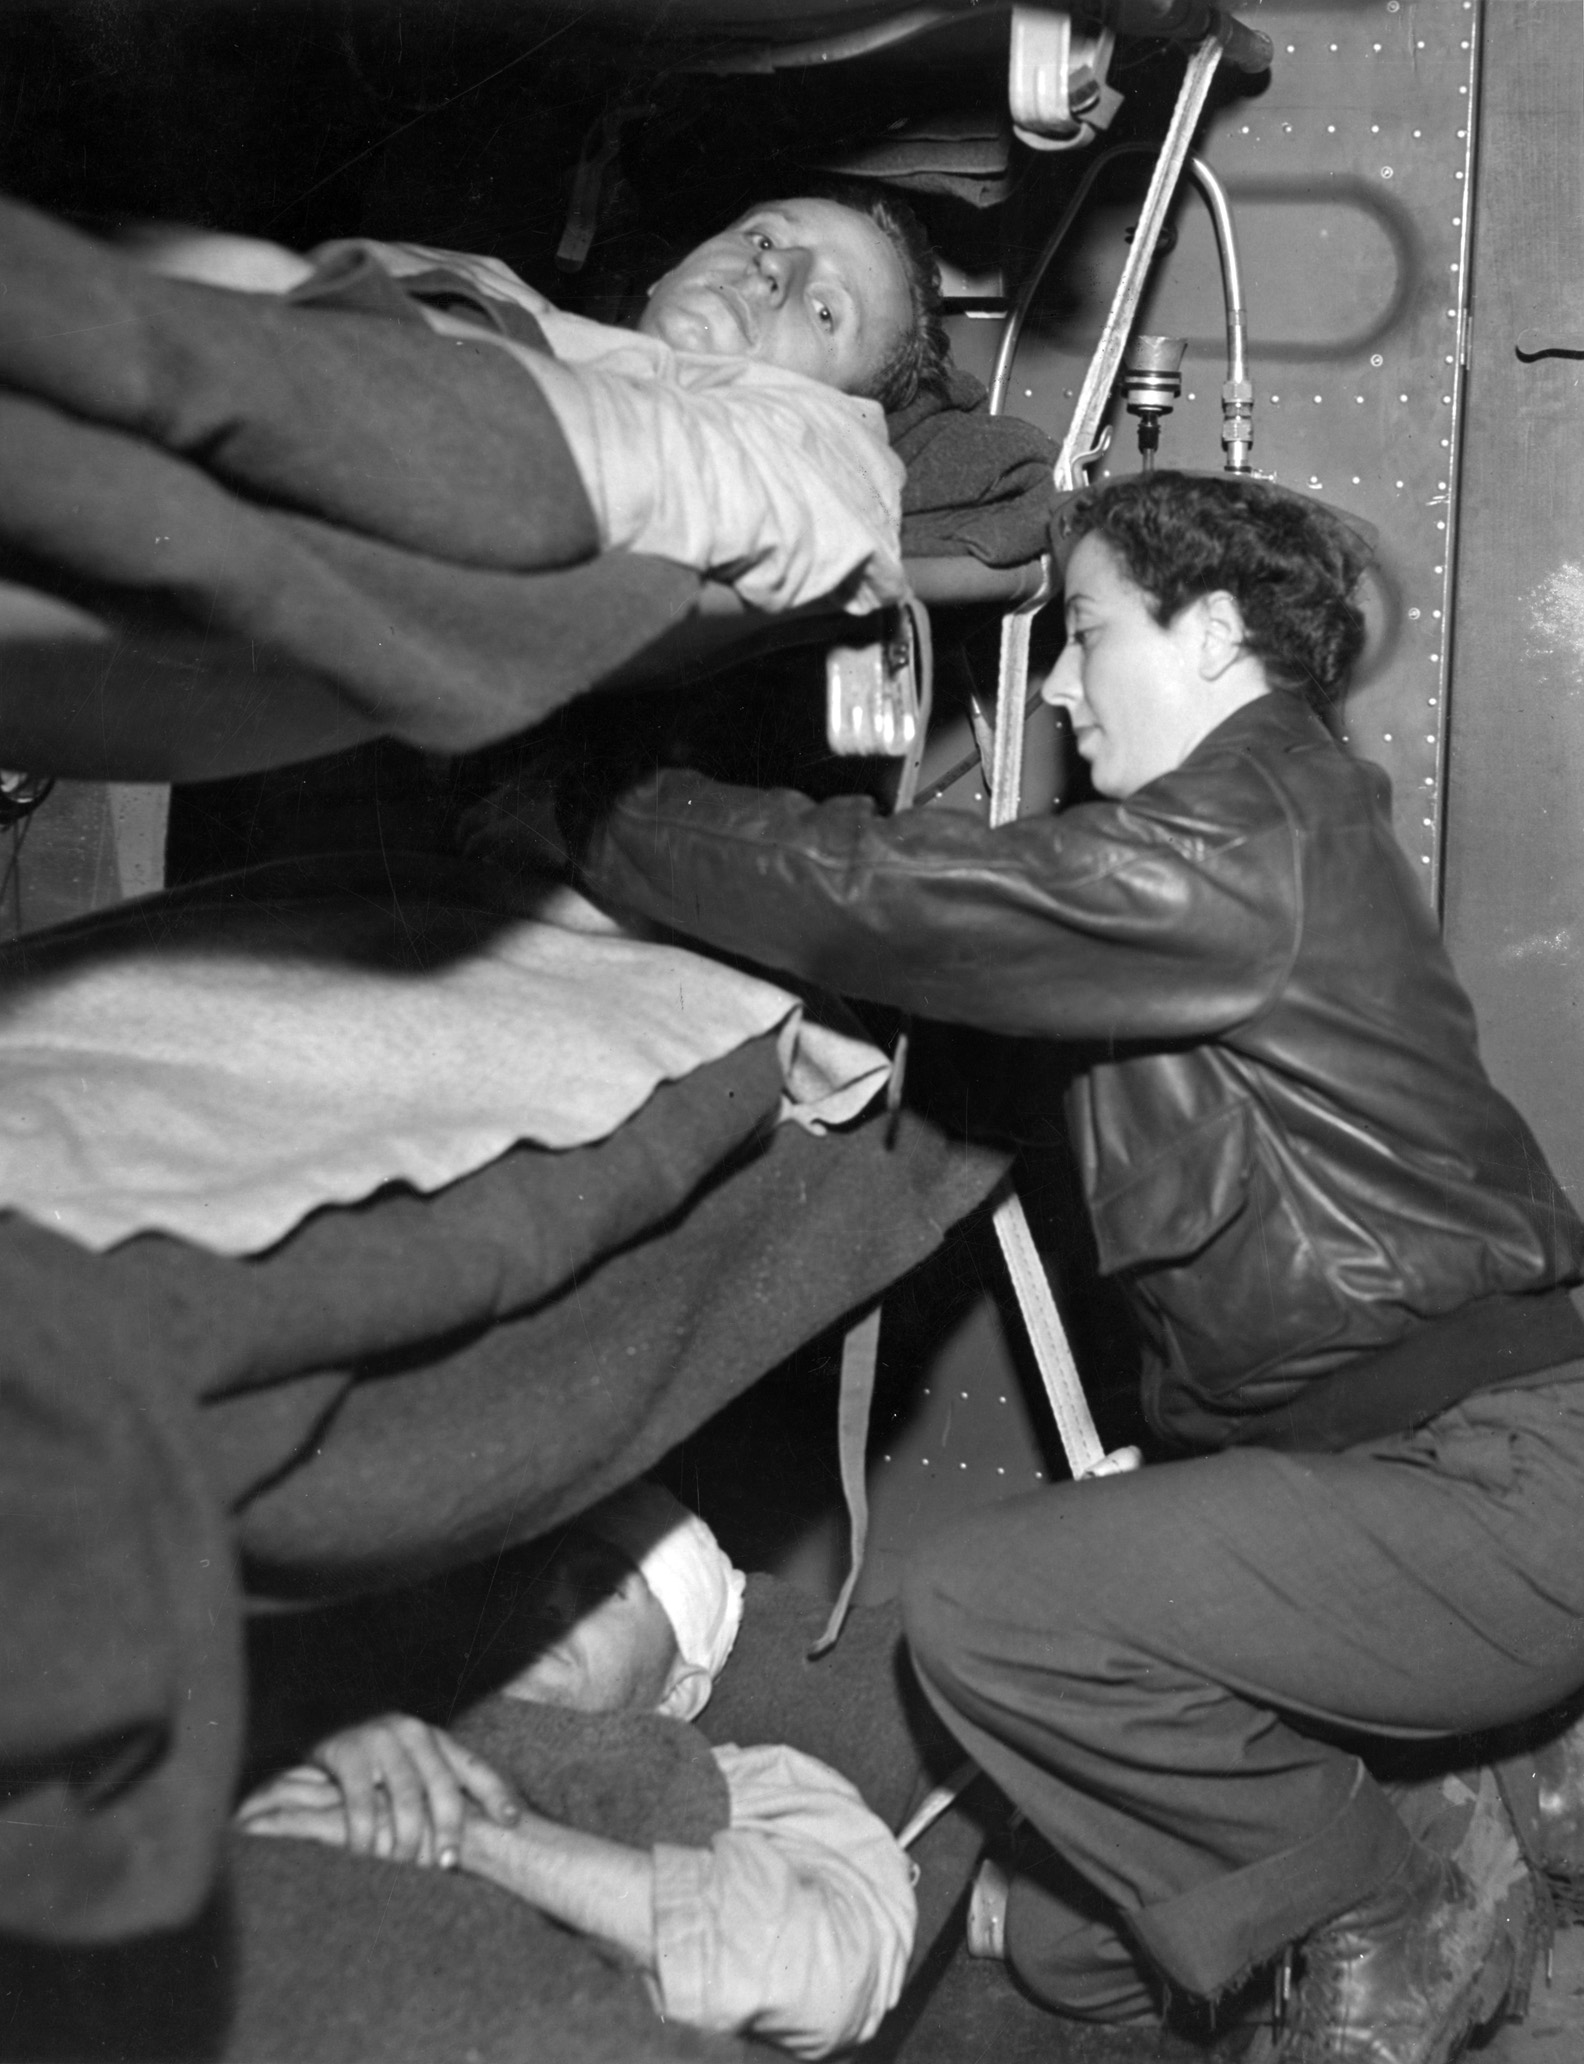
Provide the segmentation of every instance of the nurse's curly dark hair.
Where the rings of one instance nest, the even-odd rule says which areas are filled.
[[[1340,699],[1364,643],[1366,624],[1354,593],[1372,555],[1363,535],[1319,503],[1274,483],[1235,476],[1159,472],[1135,475],[1083,490],[1061,512],[1057,527],[1067,542],[1096,535],[1115,553],[1163,626],[1198,597],[1222,589],[1234,596],[1244,620],[1246,649],[1264,664],[1271,687],[1299,693],[1324,715]]]

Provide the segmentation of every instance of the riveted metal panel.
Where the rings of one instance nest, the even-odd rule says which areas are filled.
[[[1490,0],[1480,154],[1467,450],[1459,556],[1447,843],[1446,936],[1479,1013],[1486,1065],[1528,1116],[1565,1186],[1584,1200],[1584,1099],[1580,1095],[1580,1027],[1584,1017],[1584,434],[1584,363],[1577,357],[1518,358],[1519,335],[1580,346],[1584,325],[1584,16],[1576,0]]]
[[[1019,1321],[988,1291],[957,1314],[936,1347],[916,1388],[888,1411],[877,1411],[871,1450],[871,1528],[860,1598],[869,1604],[895,1594],[910,1546],[978,1508],[1061,1480],[1066,1472],[1049,1451],[1059,1445],[1034,1387],[1024,1381],[1006,1327]],[[981,1250],[988,1261],[991,1242]]]
[[[1274,40],[1277,58],[1265,91],[1221,105],[1203,128],[1198,152],[1229,191],[1241,248],[1256,395],[1255,467],[1367,519],[1381,534],[1381,572],[1371,604],[1372,640],[1345,718],[1352,745],[1392,775],[1399,835],[1436,893],[1448,657],[1447,620],[1455,498],[1478,16],[1472,0],[1375,0],[1349,7],[1267,6],[1248,16]],[[1064,425],[1123,259],[1149,161],[1124,157],[1104,175],[1066,253],[1055,262],[1019,351],[1007,406],[1058,431]],[[1177,243],[1157,264],[1140,318],[1143,331],[1187,337],[1183,398],[1162,429],[1161,465],[1221,466],[1219,395],[1225,364],[1220,278],[1208,212],[1191,192],[1176,208]],[[1113,409],[1113,450],[1094,477],[1138,467],[1133,420]],[[961,352],[988,365],[998,324],[961,324]]]

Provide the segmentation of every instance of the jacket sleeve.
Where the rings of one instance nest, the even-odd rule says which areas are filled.
[[[1259,775],[1228,765],[1192,780],[1181,770],[1124,803],[1093,803],[993,830],[960,812],[924,810],[883,818],[866,798],[815,803],[795,792],[736,789],[690,773],[662,772],[630,790],[577,839],[584,879],[596,895],[729,951],[852,996],[999,1033],[1122,1042],[1202,1038],[1247,1021],[1278,995],[1296,952],[1302,912],[1295,831]]]
[[[819,2057],[870,2038],[901,1991],[916,1926],[913,1868],[894,1838],[849,1782],[816,1760],[784,1746],[716,1750],[731,1796],[731,1824],[706,1850],[659,1845],[654,1851],[655,1984],[663,2014],[692,2026],[767,2037],[803,2057]]]

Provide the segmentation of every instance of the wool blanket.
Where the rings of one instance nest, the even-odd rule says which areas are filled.
[[[12,1214],[0,1224],[0,1774],[12,1806],[0,1829],[0,1926],[40,1941],[110,1941],[190,1920],[213,1889],[243,1742],[242,1587],[300,1599],[343,1596],[419,1579],[545,1531],[638,1474],[793,1350],[875,1297],[928,1254],[999,1180],[1005,1156],[956,1142],[917,1114],[877,1117],[823,1138],[766,1123],[782,1093],[774,1036],[767,1035],[657,1092],[603,1143],[558,1154],[524,1145],[428,1198],[395,1186],[356,1206],[322,1210],[263,1255],[242,1260],[148,1233],[101,1255]]]
[[[110,616],[150,607],[208,637],[225,634],[328,685],[390,734],[433,749],[463,751],[527,728],[631,658],[693,604],[700,576],[666,560],[597,552],[595,520],[559,426],[534,384],[491,340],[448,337],[380,313],[249,296],[163,278],[32,210],[0,203],[0,453],[0,570]]]
[[[943,393],[925,392],[886,419],[893,449],[908,469],[903,498],[903,550],[907,556],[920,559],[967,554],[993,567],[1015,567],[1049,552],[1057,449],[1040,429],[1016,417],[989,414],[987,390],[972,375],[953,367]]]
[[[763,2048],[668,2025],[657,2016],[639,1973],[618,1956],[557,1926],[507,1892],[465,1875],[351,1856],[311,1841],[229,1835],[223,1886],[194,1925],[127,1950],[44,1950],[0,1943],[0,2057],[207,2060],[212,2064],[431,2064],[448,2056],[500,2064],[543,2058],[559,2064],[649,2064],[776,2055]],[[494,1698],[461,1719],[454,1731],[551,1817],[621,1842],[705,1845],[730,1816],[727,1786],[704,1738],[685,1724],[653,1714],[581,1715]]]

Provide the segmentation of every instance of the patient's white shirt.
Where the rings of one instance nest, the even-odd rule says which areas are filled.
[[[562,312],[497,260],[412,244],[358,240],[354,244],[397,278],[441,266],[467,277],[487,295],[514,302],[534,315],[555,355],[554,359],[457,317],[425,309],[432,326],[448,334],[487,335],[521,362],[543,392],[573,453],[607,547],[657,554],[727,581],[754,607],[780,611],[836,594],[858,612],[906,593],[898,545],[903,467],[889,448],[880,405],[755,360],[677,351],[662,340]]]
[[[654,1849],[655,1993],[665,2017],[703,2028],[762,2036],[803,2057],[817,2058],[870,2038],[900,1994],[917,1926],[913,1866],[892,1835],[846,1779],[816,1759],[782,1744],[714,1749],[731,1798],[731,1824],[705,1849],[658,1844]]]

